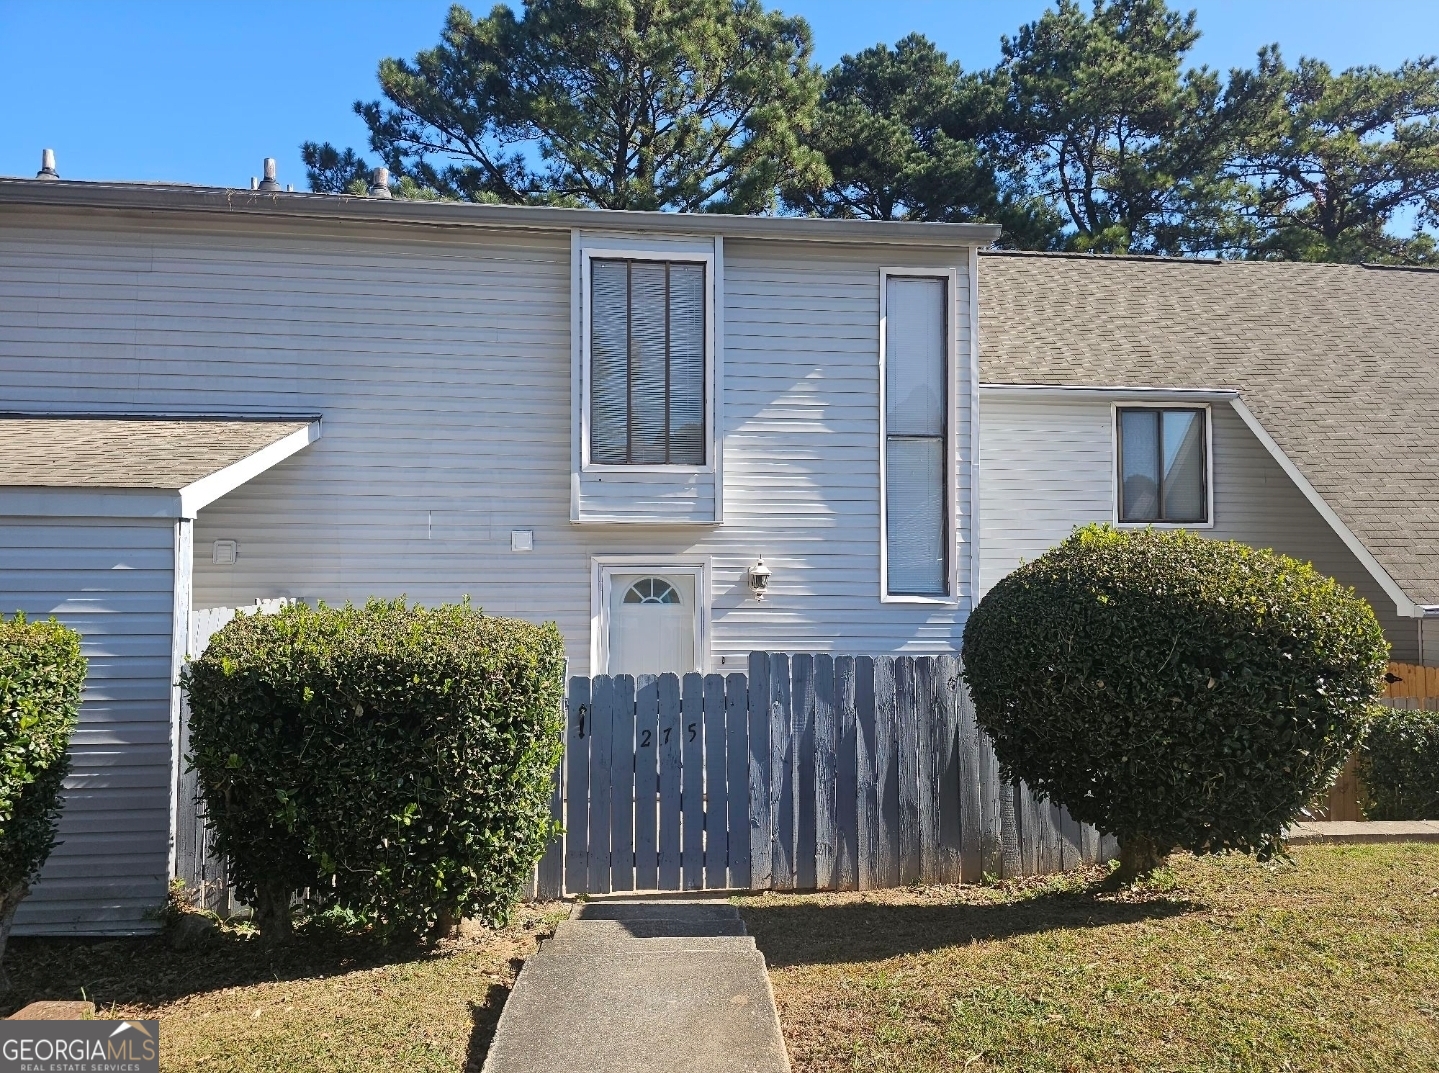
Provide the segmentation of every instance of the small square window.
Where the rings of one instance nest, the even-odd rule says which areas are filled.
[[[1119,408],[1118,413],[1119,487],[1119,521],[1126,523],[1208,523],[1206,411],[1202,409],[1156,408]]]

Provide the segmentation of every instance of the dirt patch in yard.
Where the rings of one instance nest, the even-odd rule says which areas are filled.
[[[1135,1070],[1434,1070],[1439,1049],[1439,845],[1304,846],[1290,863],[1261,864],[1239,855],[1200,859],[1184,856],[1144,889],[1115,893],[1099,890],[1099,871],[990,887],[942,887],[843,895],[759,896],[738,900],[748,926],[767,958],[795,1073],[826,1071]]]
[[[467,937],[425,948],[316,931],[300,934],[288,947],[268,948],[244,928],[226,928],[207,944],[181,951],[173,949],[163,936],[113,940],[14,938],[6,960],[15,986],[0,1005],[4,1015],[35,999],[88,999],[95,1002],[100,1016],[161,1019],[161,1068],[170,1071],[262,1071],[345,1070],[359,1073],[480,1070],[504,1001],[520,965],[568,908],[545,904],[519,907],[510,926],[501,930],[469,929]]]

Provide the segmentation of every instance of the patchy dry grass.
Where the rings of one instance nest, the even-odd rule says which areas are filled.
[[[15,986],[0,1008],[6,1014],[35,999],[89,998],[103,1016],[161,1019],[161,1068],[170,1071],[349,1071],[360,1073],[479,1070],[519,964],[553,928],[565,906],[520,906],[511,926],[499,931],[476,929],[469,936],[425,949],[321,933],[301,934],[286,948],[268,949],[242,928],[226,928],[216,940],[195,950],[174,951],[162,937],[116,940],[12,939],[7,961]]]
[[[796,1073],[824,1071],[1143,1070],[1439,1070],[1439,844],[1300,847],[1291,863],[1259,864],[1247,857],[1179,858],[1146,889],[1106,894],[1097,889],[1098,872],[1001,886],[802,896],[757,896],[738,901],[749,926],[766,955]]]

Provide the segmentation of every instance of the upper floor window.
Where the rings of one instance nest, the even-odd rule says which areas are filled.
[[[884,597],[943,599],[950,595],[950,490],[951,486],[950,409],[950,279],[885,273],[882,277],[884,302],[883,315],[882,501],[884,510]]]
[[[1118,413],[1119,496],[1118,518],[1120,522],[1208,523],[1206,416],[1205,409],[1153,408],[1119,408]]]
[[[590,261],[590,425],[589,462],[602,465],[669,465],[702,466],[706,464],[705,391],[706,361],[706,265],[698,261],[595,258]]]

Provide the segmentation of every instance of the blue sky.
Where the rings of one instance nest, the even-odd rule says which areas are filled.
[[[302,0],[286,4],[224,4],[210,0],[103,0],[0,0],[1,175],[32,175],[44,146],[56,149],[61,176],[74,179],[167,180],[246,187],[266,155],[278,158],[281,181],[306,188],[297,145],[308,138],[366,149],[365,128],[350,110],[352,100],[377,96],[376,64],[385,55],[409,56],[436,42],[449,0]],[[1429,0],[1198,0],[1199,25],[1204,34],[1192,59],[1219,68],[1249,64],[1259,46],[1277,40],[1290,60],[1309,54],[1339,67],[1363,64],[1394,66],[1406,58],[1439,52],[1439,4]],[[818,59],[827,66],[844,54],[915,31],[925,33],[968,68],[987,67],[998,58],[999,38],[1039,15],[1047,0],[789,0],[768,5],[806,16],[814,29]]]

